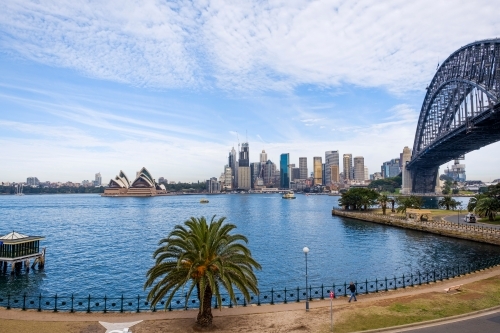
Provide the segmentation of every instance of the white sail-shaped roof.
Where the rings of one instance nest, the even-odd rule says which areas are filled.
[[[10,233],[6,235],[0,237],[0,239],[9,240],[15,240],[24,238],[28,238],[29,236],[24,235],[13,231],[13,232]]]

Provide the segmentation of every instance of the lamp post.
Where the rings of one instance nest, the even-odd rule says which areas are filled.
[[[307,265],[307,255],[309,251],[309,248],[304,246],[303,251],[305,253],[306,269],[306,311],[309,311],[309,303],[308,286],[308,282]]]
[[[458,206],[458,211],[457,222],[459,225],[460,219],[461,205],[460,203]]]

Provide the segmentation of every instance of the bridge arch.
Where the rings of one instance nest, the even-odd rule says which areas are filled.
[[[435,191],[437,174],[439,166],[468,152],[500,140],[500,38],[475,42],[467,45],[454,52],[441,64],[428,87],[422,106],[417,126],[411,158],[405,168],[410,171],[412,180],[411,189],[413,193],[426,193]]]

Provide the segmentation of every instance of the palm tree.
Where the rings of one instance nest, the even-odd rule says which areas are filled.
[[[483,194],[477,194],[470,198],[467,206],[467,210],[470,212],[474,211],[478,201],[483,198],[485,198],[487,197]]]
[[[454,199],[450,196],[445,196],[437,202],[440,207],[446,207],[446,210],[450,210],[450,208],[455,209],[460,203],[456,200]]]
[[[176,225],[167,238],[160,240],[158,249],[154,252],[153,256],[156,260],[155,265],[148,270],[144,288],[152,287],[147,297],[153,308],[165,295],[169,295],[165,303],[165,310],[171,302],[176,292],[183,288],[187,288],[186,306],[189,297],[195,288],[199,302],[199,310],[196,323],[202,327],[211,327],[213,318],[211,310],[212,295],[216,297],[220,309],[222,305],[221,296],[221,289],[227,291],[232,302],[237,303],[234,287],[242,293],[246,300],[250,301],[250,293],[259,294],[256,277],[253,269],[261,269],[261,265],[254,260],[249,249],[243,244],[248,242],[247,238],[240,234],[229,234],[236,226],[232,224],[223,224],[225,217],[215,220],[215,214],[208,224],[205,217],[197,218],[192,217],[181,225]]]
[[[383,194],[381,194],[378,198],[378,202],[379,206],[381,206],[383,213],[383,215],[386,215],[387,204],[390,200],[387,195]]]
[[[475,207],[475,209],[476,213],[480,216],[484,216],[488,217],[489,221],[494,221],[497,213],[500,209],[500,206],[498,201],[493,198],[490,198],[486,197],[488,198],[483,198],[478,201]]]

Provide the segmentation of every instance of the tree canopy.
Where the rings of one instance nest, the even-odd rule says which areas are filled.
[[[348,191],[341,194],[341,198],[339,200],[339,205],[345,208],[343,209],[361,210],[362,208],[366,210],[369,207],[377,204],[377,200],[379,196],[377,192],[372,189],[366,188],[350,188]]]

